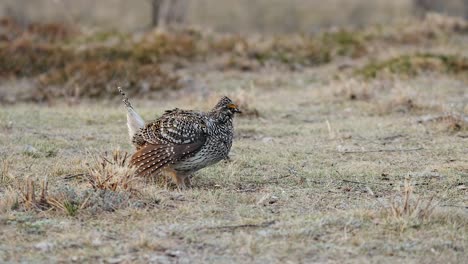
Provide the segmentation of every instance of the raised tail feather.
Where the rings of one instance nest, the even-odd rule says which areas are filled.
[[[135,135],[139,130],[145,126],[145,122],[144,121],[141,117],[134,109],[132,105],[126,95],[120,87],[118,87],[118,89],[121,94],[123,98],[123,100],[122,100],[125,105],[127,109],[127,124],[130,140],[134,140],[133,139]]]

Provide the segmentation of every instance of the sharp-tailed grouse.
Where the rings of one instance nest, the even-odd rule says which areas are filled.
[[[146,176],[164,173],[169,174],[180,189],[184,189],[186,180],[196,171],[227,158],[232,145],[233,135],[233,125],[232,121],[235,114],[241,112],[236,105],[227,97],[222,97],[212,110],[208,112],[176,109],[166,111],[160,118],[145,124],[142,118],[137,114],[125,95],[119,87],[128,111],[127,116],[127,124],[130,137],[137,150],[131,159],[131,165],[136,166],[138,175]]]

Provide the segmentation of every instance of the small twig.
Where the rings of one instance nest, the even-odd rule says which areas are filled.
[[[79,208],[80,210],[84,209],[87,204],[87,203],[92,195],[93,194],[89,194],[84,201],[80,206]]]
[[[85,176],[85,174],[83,173],[80,173],[76,174],[68,174],[62,177],[65,179],[68,180],[79,177]]]
[[[331,139],[334,139],[335,138],[335,134],[331,127],[331,125],[328,119],[327,118],[326,123],[329,135],[330,140]]]
[[[372,196],[375,196],[375,194],[369,186],[366,186],[366,189],[368,193]]]
[[[343,154],[361,153],[381,152],[401,152],[416,151],[424,149],[421,147],[418,148],[406,149],[385,149],[371,150],[353,151],[336,151]]]
[[[366,185],[367,188],[367,185],[388,185],[386,184],[382,184],[374,182],[364,182],[354,181],[343,179],[339,179],[343,182],[358,184],[362,185]],[[345,177],[337,170],[335,170],[338,175],[343,178]]]
[[[395,135],[390,136],[379,138],[377,139],[381,140],[386,141],[391,141],[401,137],[402,137],[406,136],[402,134],[397,134]]]
[[[467,209],[468,211],[468,206],[456,205],[445,204],[443,205],[439,205],[442,207],[447,207],[460,208]]]
[[[372,182],[363,182],[353,181],[349,180],[341,179],[342,182],[353,183],[355,184],[366,185],[366,186],[370,184],[373,185],[383,185],[383,184]]]
[[[101,156],[102,160],[103,160],[107,162],[112,165],[114,165],[114,163],[108,160],[106,156],[102,155],[104,156]]]
[[[258,188],[250,188],[246,189],[240,189],[234,190],[237,192],[242,193],[257,192],[258,190]]]
[[[237,229],[246,228],[261,228],[268,227],[276,223],[275,219],[271,221],[269,221],[258,224],[251,224],[233,225],[219,226],[200,228],[201,229],[208,229],[210,230],[215,229],[219,230],[219,229],[227,231],[232,231]]]

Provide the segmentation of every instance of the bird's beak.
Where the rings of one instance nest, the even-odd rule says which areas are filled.
[[[238,107],[236,104],[231,104],[227,106],[235,113],[242,113],[242,112]]]
[[[235,113],[237,113],[241,114],[242,112],[237,106],[233,109]]]

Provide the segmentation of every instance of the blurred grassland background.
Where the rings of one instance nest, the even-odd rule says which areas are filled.
[[[332,0],[324,1],[302,0],[258,0],[254,1],[246,0],[227,1],[211,0],[187,0],[185,10],[185,24],[212,28],[217,31],[278,33],[295,32],[310,33],[324,28],[350,26],[362,26],[372,24],[386,24],[411,17],[418,13],[415,9],[414,0],[396,0],[392,1],[382,0]],[[98,1],[88,0],[75,1],[59,0],[4,0],[0,5],[0,16],[12,16],[16,18],[43,22],[52,21],[64,21],[90,27],[98,26],[104,28],[131,31],[149,28],[151,19],[151,1],[147,0],[128,1],[124,0],[102,0]],[[435,11],[455,16],[466,16],[467,12],[462,0],[422,0]]]

